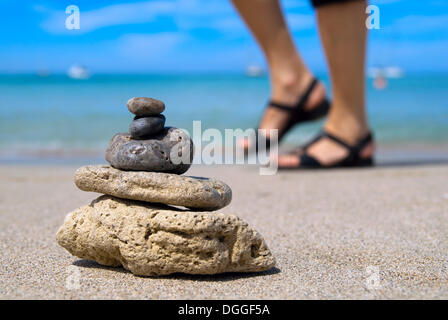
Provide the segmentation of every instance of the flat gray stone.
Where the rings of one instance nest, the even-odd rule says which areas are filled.
[[[143,139],[150,136],[160,132],[164,129],[165,121],[166,120],[164,115],[160,114],[156,116],[136,116],[130,125],[129,130],[130,135],[134,139]]]
[[[159,100],[151,98],[141,97],[134,97],[127,102],[127,107],[130,112],[138,116],[150,116],[157,115],[161,113],[165,110],[165,106],[163,102]]]
[[[189,136],[182,130],[177,128],[172,127],[170,128],[164,128],[163,131],[155,135],[149,139],[139,140],[135,140],[127,133],[118,133],[112,139],[106,153],[106,160],[115,168],[125,170],[163,172],[181,174],[187,171],[191,165],[193,158],[193,143]]]
[[[231,202],[232,196],[231,188],[223,182],[213,178],[191,177],[180,175],[167,173],[136,171],[124,171],[103,165],[90,165],[79,168],[76,172],[75,177],[75,183],[79,189],[84,191],[95,192],[114,196],[120,198],[136,200],[147,202],[181,206],[204,210],[216,210],[225,207]]]

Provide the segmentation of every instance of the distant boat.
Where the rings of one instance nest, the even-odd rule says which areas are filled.
[[[368,69],[368,76],[371,78],[385,77],[386,78],[402,78],[404,75],[404,71],[402,68],[395,66],[390,66],[386,67],[373,67]]]
[[[387,88],[388,84],[388,80],[386,79],[396,78],[394,79],[401,78],[404,76],[404,72],[401,68],[394,66],[389,66],[387,67],[377,67],[369,68],[367,73],[369,77],[374,79],[373,81],[373,85],[375,89],[380,90]]]
[[[249,65],[246,69],[245,74],[249,77],[260,77],[264,75],[264,71],[262,67],[255,65]]]
[[[90,78],[90,74],[87,68],[83,66],[79,65],[74,65],[70,67],[67,73],[68,76],[73,79],[77,79],[84,80]]]
[[[384,73],[386,77],[391,78],[402,78],[404,75],[404,70],[398,67],[394,66],[384,67]]]

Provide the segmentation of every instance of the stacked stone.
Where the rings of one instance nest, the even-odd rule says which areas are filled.
[[[78,257],[93,260],[105,266],[121,266],[135,274],[144,276],[165,275],[179,272],[193,274],[213,274],[227,272],[248,272],[263,271],[274,267],[275,260],[260,234],[237,216],[211,212],[229,205],[232,195],[230,187],[223,182],[212,178],[192,177],[180,175],[187,171],[193,157],[193,144],[189,136],[181,130],[173,127],[165,127],[165,117],[161,114],[165,108],[164,102],[149,98],[133,98],[127,103],[128,109],[135,115],[128,132],[114,135],[106,152],[106,159],[111,165],[86,166],[77,170],[74,183],[82,190],[104,194],[91,203],[68,214],[57,235],[57,242],[72,254]],[[183,156],[190,161],[179,162],[173,160]]]
[[[135,115],[134,119],[131,123],[128,133],[119,133],[114,136],[106,152],[106,160],[114,167],[118,169],[127,170],[158,172],[165,172],[181,174],[187,171],[191,164],[193,157],[193,143],[187,134],[183,131],[177,128],[171,127],[165,127],[165,118],[161,113],[165,110],[165,106],[163,102],[152,98],[131,98],[127,104],[128,110]],[[172,156],[176,156],[176,160],[185,159],[184,161],[173,161]]]

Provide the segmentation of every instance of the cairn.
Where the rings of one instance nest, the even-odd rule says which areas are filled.
[[[275,260],[260,234],[237,216],[213,212],[228,205],[233,197],[229,186],[223,182],[212,178],[192,177],[181,175],[189,169],[193,156],[193,144],[189,136],[181,129],[165,126],[166,117],[161,114],[165,109],[164,102],[149,98],[133,98],[126,103],[129,111],[135,115],[128,133],[118,133],[112,139],[106,153],[106,159],[110,165],[94,165],[82,167],[75,172],[75,183],[80,190],[104,194],[91,203],[68,214],[57,234],[57,242],[73,255],[108,266],[121,266],[137,275],[148,276],[165,275],[173,273],[202,274],[213,274],[227,272],[252,272],[268,270],[274,266]]]

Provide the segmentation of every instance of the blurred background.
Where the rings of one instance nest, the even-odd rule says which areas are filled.
[[[32,160],[101,156],[113,134],[126,131],[132,118],[125,105],[128,99],[135,96],[155,97],[166,102],[167,124],[191,130],[193,120],[202,120],[202,128],[248,128],[256,126],[269,95],[269,87],[264,60],[256,44],[229,2],[225,0],[171,0],[137,1],[114,0],[28,1],[0,0],[0,162],[14,162]],[[380,8],[380,29],[370,30],[369,38],[367,81],[368,107],[371,123],[383,152],[440,154],[448,152],[448,2],[440,0],[379,0],[369,2]],[[281,0],[297,45],[308,65],[329,86],[327,69],[318,36],[314,14],[308,0]],[[321,123],[299,126],[287,136],[286,142],[291,145],[305,141],[319,129]],[[77,5],[80,10],[80,30],[68,30],[65,26],[67,5]]]

